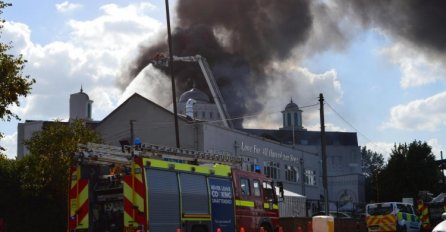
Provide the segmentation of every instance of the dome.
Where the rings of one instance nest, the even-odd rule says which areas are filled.
[[[179,102],[182,103],[186,103],[188,99],[193,99],[197,101],[197,103],[209,103],[211,102],[207,94],[196,88],[192,88],[192,89],[183,93],[180,97]]]
[[[83,99],[89,100],[89,98],[88,93],[87,95],[84,91],[83,93],[83,87],[81,86],[80,92],[72,94],[71,95],[72,97],[79,98],[85,98]]]
[[[295,109],[299,109],[297,104],[295,104],[292,100],[291,98],[291,102],[286,105],[285,110]]]

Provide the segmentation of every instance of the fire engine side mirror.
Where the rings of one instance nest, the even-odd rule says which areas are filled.
[[[279,188],[279,198],[284,198],[284,193],[283,182],[277,182],[276,184]]]

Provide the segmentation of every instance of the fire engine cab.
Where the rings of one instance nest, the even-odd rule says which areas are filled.
[[[69,231],[140,231],[163,232],[175,231],[192,232],[260,231],[262,227],[264,231],[272,232],[279,229],[277,188],[283,197],[283,189],[280,183],[274,183],[271,179],[260,173],[239,170],[240,161],[237,157],[226,155],[218,155],[188,150],[149,145],[118,147],[96,144],[79,145],[79,150],[75,155],[75,160],[70,170],[71,180],[69,195],[69,212],[68,225]]]

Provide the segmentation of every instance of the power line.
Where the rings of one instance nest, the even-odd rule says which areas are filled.
[[[360,131],[354,126],[349,122],[339,113],[327,102],[325,102],[327,106],[329,106],[330,109],[340,118],[347,124],[352,128],[358,133],[369,141],[371,141],[371,139],[369,138],[364,134]]]
[[[348,125],[352,128],[359,134],[363,137],[369,142],[372,142],[372,140],[367,136],[359,130],[349,122],[339,113],[326,101],[325,102],[325,103],[336,115]],[[379,151],[380,149],[382,153],[385,154],[390,153],[387,151],[385,151],[378,147]]]
[[[262,111],[249,115],[241,116],[228,118],[227,120],[235,120],[251,118],[256,117],[262,115],[269,115],[279,113],[282,111]],[[214,123],[223,122],[223,118],[218,120],[199,121],[195,121],[185,126],[188,126],[198,124],[209,123]],[[317,102],[316,104],[308,105],[300,107],[298,108],[307,108],[314,107],[319,105]],[[160,124],[165,124],[170,126],[173,123],[169,122],[158,123]],[[159,128],[161,127],[157,127],[155,128]]]

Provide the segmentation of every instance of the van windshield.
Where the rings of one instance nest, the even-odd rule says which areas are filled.
[[[367,207],[367,213],[372,216],[377,215],[383,215],[390,214],[393,210],[393,209],[391,204],[375,204]]]

